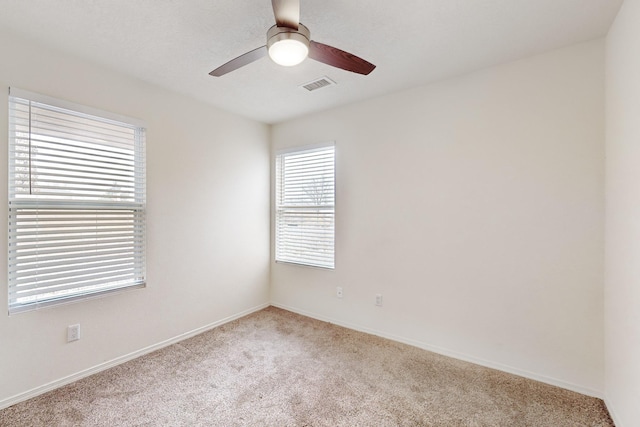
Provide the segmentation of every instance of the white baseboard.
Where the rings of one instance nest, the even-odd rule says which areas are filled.
[[[399,336],[376,330],[366,327],[326,317],[318,314],[272,302],[272,306],[303,315],[308,317],[338,325],[344,327],[406,344],[446,356],[516,375],[534,380],[569,390],[592,397],[603,399],[603,394],[601,391],[588,388],[524,370],[503,364],[482,359],[455,351]]]
[[[269,306],[268,302],[204,326],[179,335],[158,343],[119,357],[84,370],[21,393],[0,401],[0,410],[21,402],[94,374],[108,369],[136,358],[192,337],[219,326],[263,309]]]
[[[620,419],[617,415],[615,408],[608,398],[605,395],[604,401],[608,411],[616,427],[623,427],[622,421]]]
[[[6,399],[0,400],[0,410],[97,373],[189,338],[229,322],[263,309],[270,305],[315,319],[335,324],[340,326],[389,339],[433,352],[439,354],[531,379],[594,397],[603,399],[603,392],[587,388],[499,363],[488,361],[447,349],[431,345],[418,341],[372,329],[363,326],[341,321],[303,310],[276,303],[265,303],[204,326],[111,360],[13,396]],[[617,427],[623,427],[616,416],[614,407],[605,398],[605,403]]]

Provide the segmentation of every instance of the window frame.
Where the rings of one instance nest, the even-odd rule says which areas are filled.
[[[293,147],[276,151],[275,155],[274,203],[274,261],[278,263],[329,270],[335,270],[335,237],[336,183],[336,145],[334,141],[330,141],[317,144]],[[283,181],[284,177],[281,162],[288,156],[297,156],[325,151],[331,148],[331,169],[332,169],[330,186],[332,191],[330,196],[332,203],[315,205],[305,204],[293,207],[283,205],[282,200],[287,197],[282,192],[286,185]],[[318,212],[315,220],[320,221],[320,217],[327,214],[326,210],[330,210],[330,260],[324,262],[320,261],[316,262],[310,261],[308,257],[294,257],[289,254],[284,256],[280,246],[282,227],[281,215],[287,210],[294,211],[301,208],[307,210],[322,210],[322,213]],[[320,240],[320,245],[328,243]]]
[[[12,314],[89,299],[127,290],[146,287],[146,127],[142,121],[78,104],[12,87],[9,91],[8,180],[8,282],[8,313]],[[28,104],[28,142],[29,163],[28,182],[39,179],[30,169],[37,156],[32,160],[31,137],[44,141],[45,134],[32,134],[32,104],[46,111],[58,112],[63,119],[67,117],[129,129],[131,142],[123,145],[125,151],[132,154],[121,154],[131,160],[121,160],[130,164],[130,177],[125,183],[127,189],[115,194],[87,196],[87,191],[69,189],[64,186],[91,187],[88,179],[72,177],[73,165],[59,172],[62,182],[57,188],[62,190],[59,195],[50,195],[30,193],[26,197],[16,189],[15,183],[20,180],[17,149],[19,140],[24,140],[24,136],[19,136],[18,126],[24,124],[24,117],[18,118],[18,106]],[[98,270],[102,267],[104,280],[91,284],[61,285],[62,292],[45,286],[43,292],[38,293],[38,280],[42,275],[38,269],[45,270],[45,262],[41,260],[39,251],[35,258],[37,267],[20,265],[19,257],[23,257],[18,246],[18,236],[30,233],[27,237],[36,237],[36,242],[40,242],[40,234],[29,230],[40,230],[46,215],[58,212],[55,217],[56,224],[71,220],[69,215],[82,215],[82,221],[94,221],[94,249],[72,249],[73,257],[60,248],[64,244],[54,244],[48,262],[60,267],[62,281],[83,281],[69,272],[72,268],[88,275],[89,265]],[[107,163],[107,156],[116,148],[109,148],[116,144],[111,138],[102,136],[102,141],[95,143],[55,137],[54,148],[40,149],[52,152],[54,156],[86,156],[82,152],[93,146],[93,151],[106,151],[103,155],[92,155],[100,162]],[[106,241],[98,229],[107,227],[104,217],[109,215],[122,226],[131,242],[130,247],[115,250],[108,248],[109,255],[97,255],[100,244]],[[20,288],[19,276],[29,269],[36,270],[31,300],[24,296],[20,298],[18,292],[25,292],[26,287]],[[133,265],[132,279],[117,279],[113,258],[129,258],[128,263]],[[27,210],[42,212],[42,219],[25,219],[19,226],[16,217],[24,215]],[[55,233],[69,239],[71,228],[58,224]],[[62,153],[60,145],[74,143],[80,148],[75,151]],[[76,126],[71,131],[86,130],[80,125]],[[63,184],[71,178],[78,184]],[[88,134],[87,139],[96,138],[97,134]],[[59,127],[55,127],[51,132],[60,132]],[[84,160],[69,160],[73,162],[87,162]],[[99,269],[95,263],[103,263]]]

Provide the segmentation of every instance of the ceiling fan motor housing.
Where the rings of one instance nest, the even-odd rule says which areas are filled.
[[[294,40],[302,43],[308,47],[310,42],[310,32],[308,28],[302,24],[298,24],[298,30],[292,28],[279,26],[275,25],[270,28],[267,33],[267,47],[268,49],[277,42],[285,40]]]

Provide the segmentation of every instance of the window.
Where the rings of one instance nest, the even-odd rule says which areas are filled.
[[[276,158],[276,261],[334,269],[335,167],[335,152],[334,145],[279,153]]]
[[[145,286],[145,128],[131,120],[12,88],[9,97],[9,226],[8,253],[9,313],[17,312],[105,293],[124,288]]]

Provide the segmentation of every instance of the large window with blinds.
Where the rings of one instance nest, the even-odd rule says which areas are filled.
[[[145,127],[136,121],[32,93],[11,88],[9,99],[9,215],[8,271],[9,313],[17,312],[94,296],[126,288],[145,286]]]
[[[280,152],[276,156],[276,197],[275,206],[276,216],[275,257],[276,261],[334,269],[335,203],[335,146],[331,144],[312,148],[297,149],[293,151]]]

